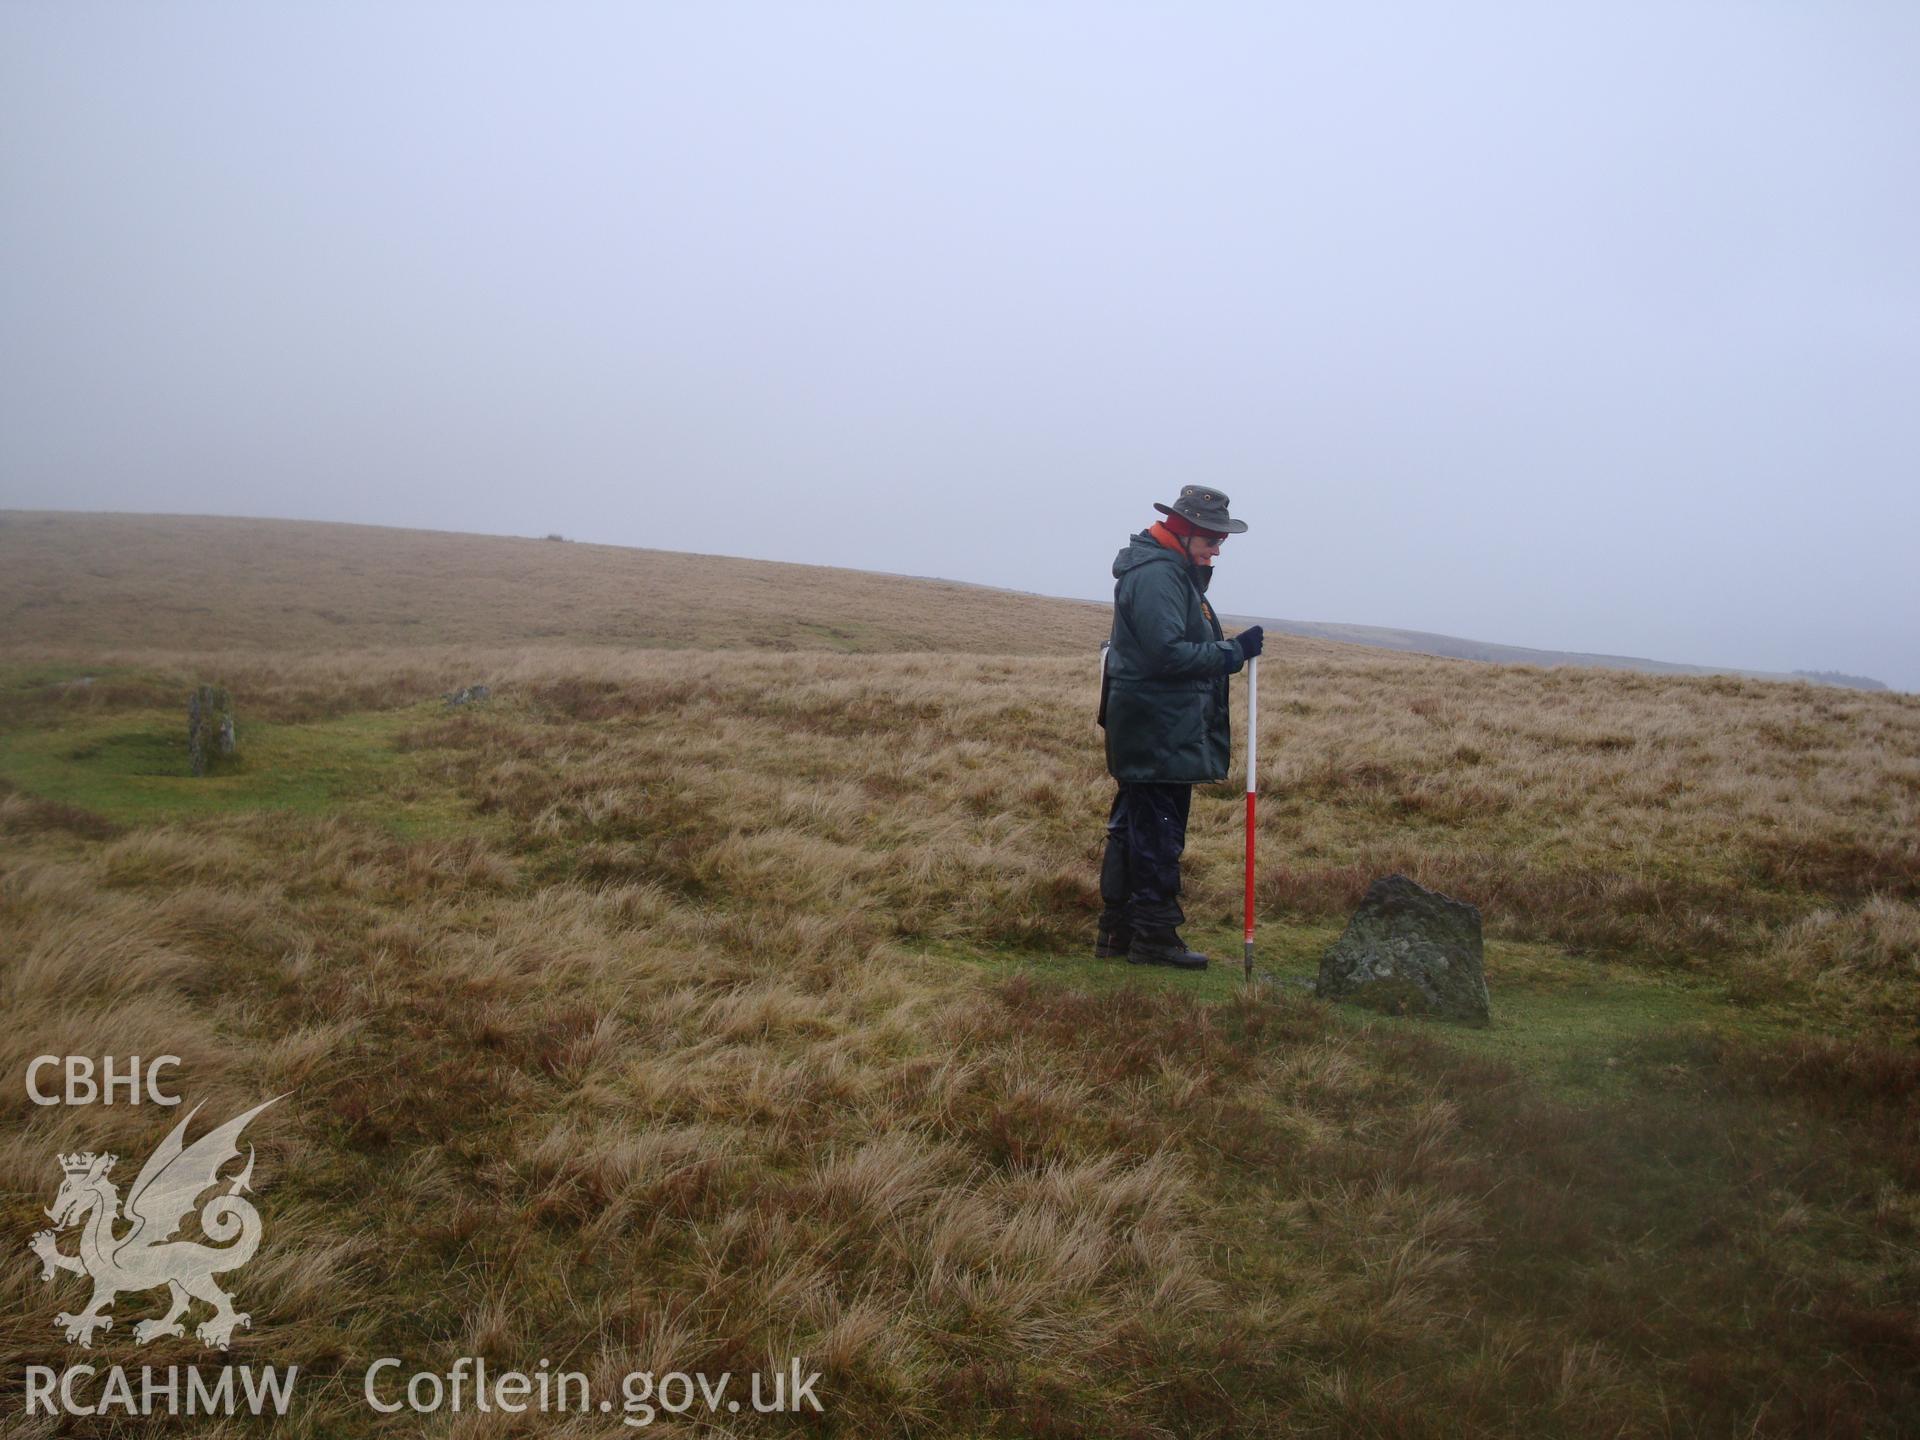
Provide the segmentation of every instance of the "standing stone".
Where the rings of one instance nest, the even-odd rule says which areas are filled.
[[[223,687],[202,684],[196,688],[189,700],[189,748],[193,774],[197,777],[206,775],[217,757],[230,757],[235,753],[236,743],[231,701],[228,691]]]
[[[1428,890],[1401,874],[1375,880],[1340,938],[1322,957],[1316,992],[1322,999],[1343,999],[1391,1014],[1430,1014],[1485,1023],[1489,1018],[1489,995],[1484,976],[1481,916],[1476,907]]]

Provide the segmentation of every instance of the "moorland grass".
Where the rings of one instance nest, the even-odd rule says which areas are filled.
[[[192,776],[183,709],[115,711],[52,728],[0,732],[0,784],[125,825],[261,809],[311,814],[359,814],[409,835],[449,834],[482,824],[451,788],[434,782],[420,754],[399,751],[393,738],[429,712],[374,712],[302,723],[241,723],[238,755],[202,777]]]
[[[633,649],[735,646],[748,636],[775,650],[892,651],[984,650],[1012,654],[1092,654],[1108,628],[1104,608],[952,582],[662,550],[368,526],[223,517],[0,511],[0,628],[11,647],[120,646],[142,653],[262,650],[284,655],[462,646],[603,646]]]
[[[0,795],[0,1070],[41,1052],[181,1054],[181,1087],[221,1115],[288,1091],[255,1125],[268,1243],[236,1283],[254,1317],[235,1358],[303,1366],[316,1383],[285,1434],[416,1433],[358,1402],[359,1370],[376,1354],[442,1370],[457,1355],[586,1369],[608,1390],[626,1369],[755,1370],[794,1355],[825,1374],[826,1416],[714,1432],[955,1435],[1899,1435],[1920,1406],[1920,1141],[1914,1134],[1915,701],[1747,682],[1523,671],[1276,642],[1265,665],[1260,964],[1278,983],[1238,986],[1238,790],[1198,793],[1187,870],[1194,929],[1228,965],[1199,977],[1150,974],[1089,958],[1105,782],[1082,657],[991,653],[680,652],[534,644],[302,649],[153,650],[115,640],[102,631],[20,643],[1,691],[10,792]],[[1478,1031],[1333,1010],[1296,989],[1371,873],[1393,867],[1484,907],[1496,1023]],[[331,766],[325,799],[180,786],[143,811],[107,737],[156,726],[195,679],[219,678],[294,775]],[[154,1126],[136,1109],[42,1110],[0,1091],[0,1229],[23,1238],[42,1223],[57,1149],[149,1150]],[[24,1363],[66,1364],[51,1316],[74,1298],[25,1264],[0,1272],[0,1340]],[[129,1297],[95,1358],[163,1365],[203,1359],[190,1345],[125,1339],[153,1302]],[[802,610],[771,574],[763,601],[830,628],[837,614]],[[450,711],[437,696],[474,681],[494,688],[485,705]],[[898,606],[878,640],[907,635],[924,617]]]

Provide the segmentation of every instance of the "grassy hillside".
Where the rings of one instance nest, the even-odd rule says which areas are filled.
[[[1262,680],[1261,982],[1138,971],[1089,959],[1104,781],[1081,639],[1050,655],[987,642],[1050,603],[905,582],[760,567],[797,627],[873,607],[872,654],[744,653],[537,639],[617,603],[588,588],[481,619],[429,589],[421,560],[422,644],[326,645],[308,615],[203,649],[100,629],[11,632],[0,654],[0,1069],[17,1078],[35,1053],[181,1054],[180,1089],[220,1118],[289,1091],[252,1129],[266,1242],[234,1284],[253,1316],[232,1357],[307,1371],[287,1434],[420,1434],[418,1418],[371,1414],[358,1387],[373,1356],[444,1372],[458,1356],[581,1369],[611,1396],[627,1371],[820,1369],[824,1415],[655,1424],[665,1434],[1181,1435],[1902,1435],[1920,1409],[1920,1036],[1920,699],[1748,682],[1506,669],[1306,643],[1272,648]],[[1394,867],[1483,906],[1496,1022],[1483,1031],[1381,1018],[1312,1001],[1298,987],[1369,877]],[[136,1165],[158,1137],[150,1111],[33,1108],[15,1079],[0,1091],[0,1233],[25,1246],[58,1182],[55,1151],[111,1148]],[[1231,783],[1197,793],[1187,871],[1194,937],[1237,954],[1238,790]],[[81,1296],[26,1261],[0,1271],[0,1338],[21,1363],[70,1363],[52,1320]],[[230,685],[240,711],[242,763],[199,782],[186,776],[181,696],[199,678]],[[95,1363],[213,1363],[195,1344],[128,1338],[155,1298],[124,1297]],[[159,603],[139,550],[120,559],[118,617]],[[549,1433],[563,1417],[468,1417],[430,1433]],[[605,575],[626,596],[656,558],[611,551]],[[404,549],[423,538],[319,526],[353,560],[352,539]],[[494,698],[454,711],[438,696],[479,681]],[[54,567],[24,593],[90,593]],[[957,654],[905,643],[944,624]],[[614,1433],[605,1416],[572,1416],[572,1433]],[[473,540],[569,556],[588,547]]]
[[[1543,667],[1571,666],[1635,671],[1660,675],[1723,675],[1788,682],[1796,681],[1883,692],[1890,687],[1876,679],[1827,671],[1786,673],[1744,670],[1733,667],[1668,662],[1628,656],[1548,650],[1473,640],[1428,632],[1351,624],[1265,620],[1266,627],[1295,636],[1452,658]]]
[[[82,644],[148,650],[267,649],[279,654],[422,646],[560,644],[633,648],[745,645],[777,650],[895,651],[923,650],[1088,655],[1106,635],[1107,621],[1098,607],[953,583],[657,550],[365,526],[209,517],[94,515],[12,511],[0,513],[0,627],[10,646]]]

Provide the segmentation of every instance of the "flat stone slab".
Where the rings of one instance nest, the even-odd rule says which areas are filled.
[[[1320,998],[1346,1001],[1393,1014],[1424,1014],[1484,1023],[1490,1018],[1490,996],[1485,982],[1481,918],[1477,907],[1426,889],[1405,876],[1395,874],[1374,881],[1341,937],[1323,954],[1315,991]]]

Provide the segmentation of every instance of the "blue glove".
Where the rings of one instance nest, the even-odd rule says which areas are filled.
[[[1262,652],[1264,645],[1264,631],[1262,626],[1254,625],[1232,638],[1241,651],[1243,663],[1259,656]]]

